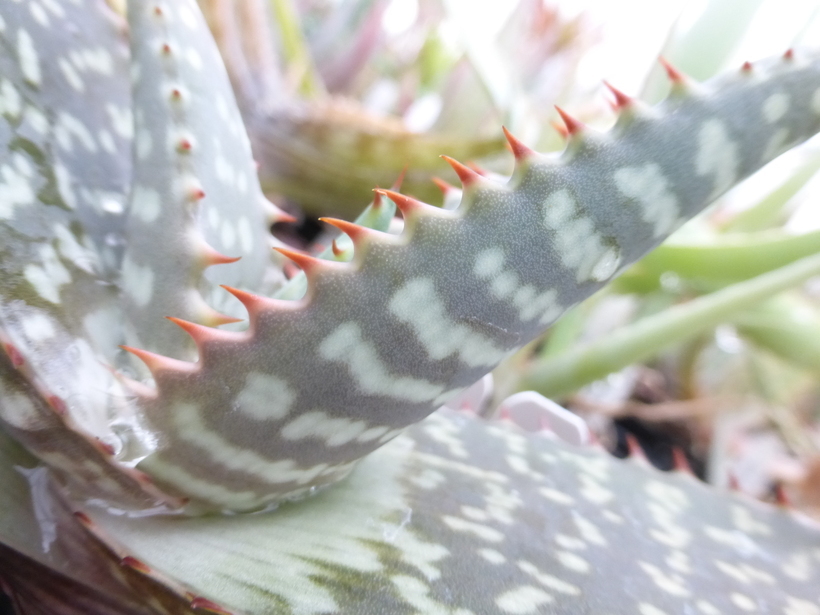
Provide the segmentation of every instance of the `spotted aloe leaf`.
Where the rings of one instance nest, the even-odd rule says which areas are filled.
[[[788,146],[803,140],[820,125],[813,98],[819,69],[811,58],[790,54],[698,87],[676,74],[673,96],[653,110],[616,93],[622,116],[612,133],[597,134],[567,117],[570,144],[560,159],[538,155],[511,138],[518,169],[505,186],[453,163],[464,183],[461,206],[448,212],[393,194],[406,219],[400,237],[338,222],[356,245],[354,261],[342,264],[291,254],[308,278],[308,293],[299,301],[272,300],[264,282],[267,249],[260,210],[267,208],[254,178],[252,158],[216,50],[194,2],[129,5],[135,137],[127,216],[115,223],[127,243],[113,284],[102,288],[93,272],[69,272],[61,236],[40,241],[42,266],[29,263],[32,241],[20,247],[27,260],[9,260],[21,283],[5,290],[7,359],[21,369],[9,372],[10,389],[36,388],[46,421],[59,414],[75,440],[96,446],[102,472],[121,472],[144,489],[151,483],[143,471],[167,493],[205,508],[254,510],[338,481],[355,462],[448,400],[546,328],[565,309],[592,293],[723,191]],[[112,105],[103,95],[96,107],[85,102],[81,77],[41,61],[29,30],[42,27],[35,14],[16,6],[7,10],[10,31],[17,27],[16,48],[6,83],[16,97],[59,94],[89,118],[66,120],[96,148],[98,139],[86,125]],[[131,396],[103,364],[122,365],[110,339],[99,340],[100,330],[124,334],[153,373],[154,385],[131,387]],[[250,313],[248,331],[222,331],[201,326],[225,321],[202,298],[215,296],[208,283],[224,270],[224,281],[256,291],[230,289]],[[101,5],[92,3],[97,21],[86,18],[89,45],[97,27],[118,43],[119,34]],[[87,390],[76,390],[80,375],[104,382],[111,391],[90,402]],[[59,170],[66,146],[59,125],[45,135],[56,142],[48,161]],[[162,315],[173,315],[197,345],[198,363],[183,337],[176,337]],[[70,206],[59,229],[73,226],[82,246],[85,221]],[[46,217],[40,207],[10,213],[8,230],[30,216]],[[46,364],[44,348],[58,354],[65,367]],[[112,93],[128,102],[111,70]],[[12,148],[11,164],[33,164]],[[71,309],[74,292],[83,295],[83,307]],[[244,259],[228,265],[231,248]],[[87,193],[96,175],[77,185]]]
[[[508,185],[496,183],[455,164],[464,182],[463,201],[456,211],[443,211],[404,197],[393,196],[405,217],[405,231],[398,237],[336,222],[351,236],[357,251],[351,264],[341,264],[292,255],[304,269],[309,283],[307,296],[294,304],[236,292],[250,314],[250,329],[240,334],[191,329],[201,351],[196,366],[151,357],[158,393],[139,402],[150,426],[165,440],[139,465],[166,488],[213,506],[250,510],[334,482],[350,470],[351,464],[425,416],[542,331],[567,308],[592,293],[718,195],[785,147],[817,129],[819,119],[811,104],[818,67],[791,54],[699,87],[678,79],[672,98],[651,111],[623,98],[621,119],[610,134],[596,134],[568,119],[571,137],[567,152],[558,160],[534,154],[513,140],[519,166]]]
[[[434,614],[615,612],[647,614],[769,612],[787,615],[810,612],[820,601],[820,529],[797,521],[791,514],[740,496],[721,495],[686,473],[662,474],[637,457],[630,462],[616,461],[601,449],[576,448],[541,435],[524,434],[509,424],[489,425],[468,415],[445,410],[420,423],[364,461],[348,481],[309,500],[264,515],[188,518],[113,516],[93,507],[75,517],[65,513],[60,496],[41,489],[34,494],[33,505],[52,514],[38,529],[24,501],[20,513],[0,516],[0,537],[7,542],[11,519],[34,534],[27,542],[9,541],[34,561],[44,561],[82,586],[103,587],[120,614],[199,612],[265,614],[294,613],[417,613]],[[25,495],[26,482],[18,472],[0,472],[0,484],[8,494]],[[59,566],[53,559],[69,543],[74,563],[88,557],[95,567]],[[34,461],[18,451],[12,456],[16,464],[29,465]],[[61,530],[48,536],[49,519],[59,521]],[[41,541],[51,538],[51,555],[42,552]],[[0,577],[10,576],[0,559]]]
[[[408,430],[543,330],[565,309],[592,293],[732,184],[820,128],[820,65],[810,57],[792,53],[697,87],[674,74],[675,92],[663,105],[649,110],[617,93],[622,118],[610,134],[597,134],[566,117],[571,142],[562,158],[541,157],[510,137],[518,168],[506,185],[452,163],[464,183],[460,207],[444,211],[387,191],[405,217],[401,236],[335,221],[355,246],[352,262],[333,262],[283,250],[304,269],[308,292],[298,301],[278,296],[281,278],[265,247],[264,220],[282,215],[263,201],[239,117],[212,41],[193,1],[129,3],[130,56],[122,24],[103,2],[6,2],[0,11],[0,106],[0,263],[0,416],[5,430],[51,468],[43,489],[61,499],[34,528],[21,501],[0,509],[0,576],[25,608],[83,608],[69,594],[125,612],[356,612],[529,613],[553,605],[557,612],[610,609],[624,589],[611,576],[633,562],[626,579],[635,586],[622,612],[724,612],[731,608],[812,613],[818,568],[817,531],[784,514],[719,496],[686,478],[670,478],[616,463],[592,450],[569,450],[548,440],[443,411]],[[259,516],[139,519],[147,513],[262,510],[342,480],[364,458],[350,479],[307,501]],[[212,282],[227,282],[251,317],[248,331],[224,331],[205,326],[227,320],[212,310],[233,310]],[[11,466],[30,462],[3,436],[0,484],[18,495],[25,489]],[[49,569],[56,587],[79,587],[40,599],[18,571]],[[153,381],[137,382],[117,344],[136,340]],[[162,315],[171,315],[195,343],[169,333]],[[68,542],[49,551],[36,530]],[[43,495],[31,487],[36,518]]]
[[[125,27],[103,2],[30,4],[14,2],[3,4],[0,38],[2,43],[0,158],[0,247],[3,271],[0,281],[0,342],[5,351],[0,357],[1,417],[11,433],[78,486],[96,483],[107,485],[136,506],[151,505],[155,497],[146,495],[144,477],[133,470],[111,464],[119,424],[131,422],[126,393],[110,369],[118,360],[123,322],[118,287],[123,254],[124,219],[132,175],[130,151],[133,134]]]
[[[18,612],[24,615],[98,615],[153,615],[159,613],[193,613],[187,602],[181,601],[178,593],[126,565],[130,560],[123,561],[103,543],[90,537],[69,503],[53,485],[48,471],[37,465],[37,461],[4,433],[0,433],[0,486],[4,501],[0,509],[0,586],[12,600]]]

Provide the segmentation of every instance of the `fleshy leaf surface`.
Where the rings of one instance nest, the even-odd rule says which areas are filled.
[[[444,404],[549,326],[563,311],[593,293],[729,187],[819,129],[820,63],[815,56],[791,53],[696,86],[672,71],[675,82],[671,98],[651,110],[622,97],[619,123],[606,135],[588,129],[562,111],[570,138],[562,157],[539,156],[508,135],[518,166],[506,185],[451,161],[463,184],[461,205],[444,211],[392,192],[385,192],[404,213],[404,230],[399,236],[337,222],[355,247],[352,262],[336,262],[285,251],[303,270],[309,286],[302,300],[271,299],[261,231],[243,235],[237,227],[264,206],[249,168],[252,163],[223,70],[194,1],[131,3],[132,59],[137,131],[133,186],[125,169],[114,169],[132,191],[125,257],[114,284],[73,254],[85,244],[83,220],[40,199],[42,207],[17,208],[0,229],[16,250],[3,261],[11,275],[2,284],[3,385],[15,395],[2,405],[6,423],[17,420],[15,435],[53,465],[91,487],[133,486],[128,498],[150,507],[162,500],[152,481],[170,498],[191,499],[191,510],[254,510],[309,494],[346,476],[356,462]],[[33,107],[75,108],[88,126],[105,126],[109,98],[127,101],[124,72],[113,71],[89,104],[70,71],[39,60],[33,41],[49,47],[52,32],[36,30],[41,15],[12,4],[3,13],[14,59],[2,67],[15,93],[35,97]],[[228,235],[251,237],[247,262],[210,268],[211,280],[224,268],[227,282],[252,285],[254,291],[229,289],[246,307],[251,325],[245,332],[223,331],[175,320],[195,341],[198,357],[163,333],[161,315],[194,319],[202,310],[200,274],[208,262],[206,240],[225,250]],[[156,387],[126,386],[105,367],[119,364],[114,345],[124,329],[149,344],[137,353],[150,369]],[[122,47],[121,34],[104,5],[88,1],[78,40]],[[2,161],[18,192],[33,204],[31,185],[17,180],[35,163],[7,147]],[[42,173],[59,175],[59,148],[68,149],[59,126],[45,136],[57,143],[45,152]],[[111,178],[79,165],[78,189],[88,191]],[[16,236],[27,215],[54,234]],[[33,442],[46,414],[60,436]],[[104,138],[90,130],[91,142],[76,134],[76,148],[105,147]],[[207,118],[219,116],[221,99],[229,112],[214,130]],[[240,174],[220,169],[219,157],[228,155]],[[213,181],[214,206],[198,190]],[[150,354],[171,347],[171,356]]]
[[[183,599],[179,592],[134,569],[140,564],[135,560],[123,559],[87,531],[56,485],[51,474],[6,434],[0,431],[0,492],[3,496],[0,512],[0,585],[10,597],[21,615],[188,615],[193,613],[189,599]]]
[[[686,473],[660,473],[641,461],[619,462],[600,449],[574,447],[541,435],[527,434],[507,424],[490,424],[467,414],[443,411],[433,415],[364,460],[343,484],[298,504],[287,504],[272,513],[226,518],[125,518],[92,511],[93,522],[124,550],[229,609],[253,615],[335,613],[457,614],[522,613],[733,613],[752,604],[762,612],[797,613],[820,602],[820,527],[789,513],[741,496],[719,493]]]
[[[81,2],[37,4],[6,1],[0,8],[0,45],[0,183],[0,350],[0,417],[15,437],[77,485],[103,492],[138,507],[153,506],[158,495],[146,495],[147,480],[142,474],[118,465],[112,457],[129,447],[116,433],[141,432],[125,391],[109,366],[117,364],[122,332],[122,314],[117,287],[123,248],[123,235],[130,186],[132,126],[125,24],[102,0],[86,0]]]
[[[128,9],[132,54],[132,73],[135,124],[134,169],[130,214],[126,231],[127,246],[121,280],[129,321],[129,343],[149,351],[191,358],[190,338],[163,317],[172,316],[193,322],[217,325],[222,319],[201,295],[212,298],[214,288],[203,277],[206,267],[220,263],[218,281],[240,288],[259,288],[271,261],[273,240],[268,231],[268,219],[278,212],[261,194],[248,139],[215,44],[194,0],[172,2],[131,2]],[[219,296],[225,305],[227,295],[220,291]]]
[[[670,98],[652,110],[626,100],[614,130],[601,135],[566,116],[571,141],[561,158],[538,155],[511,138],[518,169],[506,185],[453,163],[464,184],[461,206],[446,212],[389,192],[405,216],[404,230],[399,237],[361,229],[349,231],[357,252],[349,265],[290,254],[308,276],[308,294],[299,302],[280,302],[253,295],[238,295],[249,311],[250,327],[244,334],[196,334],[200,358],[198,364],[155,363],[157,394],[141,403],[151,429],[163,435],[156,449],[139,465],[172,493],[185,494],[209,507],[254,510],[281,499],[300,496],[346,475],[352,464],[446,402],[550,325],[563,311],[593,293],[718,196],[773,157],[819,130],[820,116],[810,102],[820,86],[820,63],[800,54],[770,60],[698,86],[679,80]]]

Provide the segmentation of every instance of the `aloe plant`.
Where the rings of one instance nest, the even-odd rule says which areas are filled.
[[[0,10],[0,153],[0,420],[0,580],[22,613],[599,613],[820,613],[820,530],[789,512],[713,490],[684,473],[661,474],[640,461],[617,462],[595,447],[579,448],[441,407],[550,325],[564,310],[596,291],[721,193],[785,150],[820,130],[820,59],[794,51],[697,86],[670,68],[674,91],[661,105],[649,109],[613,89],[621,115],[613,131],[600,135],[563,113],[571,139],[560,158],[537,154],[508,134],[517,169],[507,183],[497,183],[451,160],[464,185],[460,207],[445,211],[389,190],[354,224],[331,219],[349,238],[323,259],[295,252],[270,239],[266,226],[285,215],[263,198],[251,152],[219,55],[194,0],[129,2],[127,31],[103,1],[5,3]],[[791,285],[820,272],[820,256],[808,256],[791,269]],[[284,283],[281,254],[299,264],[304,276]],[[405,217],[401,235],[385,232],[394,203]],[[247,315],[247,329],[229,324]]]

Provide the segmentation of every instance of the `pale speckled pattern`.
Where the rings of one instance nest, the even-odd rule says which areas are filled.
[[[68,438],[97,441],[112,469],[120,461],[136,464],[172,495],[194,498],[203,508],[253,510],[339,480],[362,458],[453,397],[648,250],[725,189],[820,128],[816,102],[820,67],[813,55],[774,59],[678,93],[653,110],[626,109],[610,134],[576,133],[562,158],[533,155],[521,161],[507,185],[476,177],[464,187],[461,206],[447,211],[421,206],[407,214],[401,237],[375,233],[358,238],[352,263],[315,262],[307,266],[308,290],[304,299],[290,302],[243,296],[251,323],[247,333],[197,329],[199,365],[151,359],[156,388],[128,393],[105,366],[128,367],[115,345],[125,340],[176,359],[193,359],[193,345],[162,316],[203,319],[207,306],[244,313],[234,298],[209,284],[215,280],[258,290],[270,254],[264,230],[265,213],[245,135],[222,66],[193,1],[131,3],[132,58],[129,72],[122,24],[97,0],[66,3],[4,4],[0,94],[2,154],[0,161],[0,255],[7,275],[0,282],[2,340],[12,368],[9,377],[33,385],[45,407],[63,414]],[[207,243],[229,256],[245,254],[241,263],[210,267],[202,280]],[[54,44],[65,50],[57,62],[43,61]],[[70,34],[56,27],[59,18],[72,25]],[[19,424],[21,411],[4,412]]]
[[[794,145],[820,128],[810,101],[820,76],[820,64],[799,54],[794,61],[780,58],[757,64],[754,79],[741,72],[719,78],[671,98],[651,111],[627,110],[610,134],[576,134],[560,159],[535,155],[521,162],[508,185],[478,178],[465,189],[462,205],[452,213],[420,208],[409,214],[401,238],[373,235],[360,238],[352,265],[314,264],[308,271],[309,291],[302,303],[249,303],[251,327],[247,335],[203,341],[199,367],[193,374],[171,369],[156,372],[159,398],[143,403],[147,417],[166,442],[140,465],[171,490],[183,493],[193,476],[206,476],[215,487],[211,498],[198,488],[196,495],[217,507],[260,507],[279,498],[302,494],[307,485],[320,486],[339,477],[331,468],[342,467],[374,450],[383,440],[330,445],[326,435],[339,420],[400,429],[422,418],[546,328],[560,313],[600,288],[614,273],[639,258],[718,195],[767,161],[769,143],[778,133],[778,147]],[[269,482],[218,462],[224,455],[213,449],[206,455],[191,433],[181,438],[170,417],[177,399],[195,403],[202,416],[198,426],[273,462],[282,461],[305,472],[291,483]],[[245,389],[244,373],[264,371],[282,380],[293,395],[286,419],[257,413],[253,420],[229,412]],[[298,441],[282,436],[300,413],[316,418],[313,436],[301,422]],[[521,307],[537,303],[542,307],[537,318]],[[788,113],[782,114],[782,94],[789,97]],[[200,439],[215,442],[212,435],[203,433]]]
[[[125,392],[106,365],[116,362],[121,335],[121,314],[116,289],[123,253],[122,232],[131,177],[131,122],[127,43],[121,24],[103,3],[92,0],[71,2],[3,2],[0,11],[5,27],[0,32],[0,276],[0,372],[0,419],[11,433],[55,468],[79,489],[114,494],[129,506],[152,506],[159,494],[147,495],[143,476],[116,463],[112,456],[123,444],[110,425],[111,415],[130,421]],[[62,62],[53,61],[57,48]],[[24,406],[14,400],[28,399]]]
[[[120,365],[115,346],[129,326],[156,350],[167,340],[149,321],[175,306],[192,318],[202,264],[192,263],[205,241],[227,253],[254,255],[242,265],[221,267],[227,282],[252,285],[267,262],[261,203],[246,142],[222,72],[207,70],[218,61],[193,3],[132,3],[134,50],[136,132],[133,128],[122,24],[97,1],[55,2],[2,4],[0,85],[0,300],[0,416],[6,429],[48,463],[82,497],[91,488],[133,508],[172,504],[141,471],[146,470],[169,492],[190,497],[203,508],[251,510],[340,481],[366,453],[396,439],[363,463],[350,481],[297,507],[234,521],[271,563],[280,556],[288,573],[272,579],[269,566],[258,568],[258,586],[227,598],[231,606],[250,613],[384,613],[614,613],[652,615],[735,613],[815,614],[820,561],[818,531],[779,511],[715,493],[688,477],[666,475],[448,412],[434,415],[401,436],[403,429],[430,413],[659,241],[726,188],[820,128],[816,102],[820,70],[816,61],[779,59],[760,64],[753,73],[722,77],[645,113],[628,109],[611,134],[576,134],[564,157],[523,159],[509,185],[468,181],[460,209],[450,212],[421,208],[408,215],[403,236],[374,235],[357,242],[354,262],[308,264],[309,294],[296,303],[245,297],[251,320],[249,333],[202,333],[200,367],[168,362],[155,369],[157,392],[129,393],[104,365]],[[96,519],[141,558],[154,559],[150,549],[173,550],[177,567],[185,563],[188,533],[226,519],[173,520],[107,518]],[[218,585],[198,553],[185,581],[205,595]],[[221,88],[222,95],[192,97],[189,111],[173,107],[198,89]],[[217,204],[198,208],[187,197],[201,185]],[[203,118],[212,112],[224,120],[216,134]],[[54,45],[64,50],[57,62],[45,61]],[[185,347],[168,340],[172,355],[184,357]],[[154,539],[128,542],[145,527]],[[137,471],[118,462],[142,460]]]
[[[230,542],[218,531],[223,519],[154,519],[130,520],[93,513],[96,523],[142,561],[168,561],[168,572],[230,609],[253,615],[296,613],[468,615],[544,614],[561,615],[742,615],[749,612],[773,615],[813,615],[820,604],[820,527],[784,511],[740,496],[719,493],[688,474],[658,472],[640,461],[622,462],[599,450],[576,448],[538,434],[524,434],[508,423],[490,425],[472,415],[443,410],[407,430],[406,434],[367,458],[345,484],[297,505],[286,505],[269,515],[233,517]],[[604,500],[604,491],[618,496]]]
[[[209,308],[202,296],[214,296],[212,281],[244,288],[258,287],[271,260],[273,241],[266,226],[266,201],[260,190],[248,140],[216,47],[194,0],[176,0],[172,2],[129,2],[134,125],[136,142],[130,216],[125,227],[126,253],[121,282],[127,314],[126,343],[155,352],[195,360],[196,354],[186,335],[163,317],[172,316],[199,323],[209,323]],[[221,265],[217,274],[206,272],[203,252],[208,246],[228,257],[243,257],[240,262]],[[226,294],[221,292],[222,308],[241,314],[241,305],[226,305]]]

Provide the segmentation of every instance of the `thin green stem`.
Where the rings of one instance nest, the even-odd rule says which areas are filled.
[[[522,379],[522,388],[535,390],[547,396],[560,396],[631,364],[648,359],[673,344],[690,339],[724,322],[734,314],[777,293],[802,283],[812,276],[820,274],[820,254],[815,254],[776,270],[671,308],[659,314],[642,319],[603,338],[577,347],[568,352],[536,360]]]
[[[321,78],[316,70],[309,50],[303,35],[301,24],[297,10],[292,0],[270,0],[270,4],[274,18],[274,24],[280,33],[283,54],[289,72],[294,71],[298,77],[297,92],[307,98],[314,98],[324,93],[325,89]]]
[[[739,232],[755,232],[779,226],[784,222],[787,216],[787,205],[791,198],[795,196],[820,169],[820,152],[812,152],[788,178],[753,206],[739,213],[722,226],[722,231]]]
[[[703,280],[722,284],[745,280],[779,268],[820,251],[820,230],[798,235],[789,235],[779,230],[772,230],[746,234],[719,235],[701,243],[666,243],[647,256],[614,283],[614,288],[621,292],[647,292],[660,286],[660,276],[668,272],[690,280]]]

